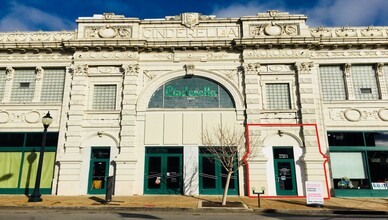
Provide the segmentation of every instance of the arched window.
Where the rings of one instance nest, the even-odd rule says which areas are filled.
[[[235,106],[231,95],[217,82],[201,77],[181,77],[167,82],[156,90],[152,96],[149,103],[148,108],[234,108]]]

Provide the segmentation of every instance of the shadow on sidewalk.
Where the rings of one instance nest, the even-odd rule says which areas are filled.
[[[101,204],[106,204],[106,201],[104,199],[94,196],[88,198],[90,199]]]

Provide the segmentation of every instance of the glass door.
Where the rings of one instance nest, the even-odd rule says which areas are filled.
[[[274,165],[275,175],[276,187],[277,195],[297,195],[296,181],[295,174],[295,169],[293,155],[292,148],[274,148]]]
[[[144,194],[182,194],[182,183],[183,179],[182,172],[182,148],[146,148],[146,155],[145,161]]]
[[[206,148],[200,148],[199,163],[199,185],[200,183],[199,189],[199,193],[202,194],[215,195],[219,195],[223,194],[226,182],[227,176],[227,172],[220,162],[216,157],[207,151]],[[238,195],[238,189],[237,172],[234,172],[231,177],[228,193],[228,195]]]
[[[106,184],[107,178],[109,174],[110,152],[110,148],[103,148],[100,147],[96,148],[92,148],[91,151],[90,168],[89,173],[88,194],[105,194],[106,192]]]

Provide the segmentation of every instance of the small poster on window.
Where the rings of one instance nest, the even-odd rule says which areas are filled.
[[[306,181],[305,185],[306,187],[306,193],[307,205],[314,206],[318,206],[322,207],[324,203],[322,183],[318,181]]]
[[[375,190],[384,190],[388,189],[387,183],[376,182],[372,182],[372,189]]]

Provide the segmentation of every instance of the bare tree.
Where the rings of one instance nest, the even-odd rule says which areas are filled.
[[[229,188],[231,178],[233,173],[237,171],[240,167],[250,160],[250,159],[255,154],[251,151],[257,149],[258,141],[250,141],[250,148],[247,147],[246,142],[246,136],[243,128],[231,127],[223,126],[219,125],[211,130],[206,129],[203,133],[202,139],[202,143],[206,146],[206,150],[217,158],[222,166],[227,172],[227,176],[224,190],[222,198],[222,205],[226,205],[227,195]]]

